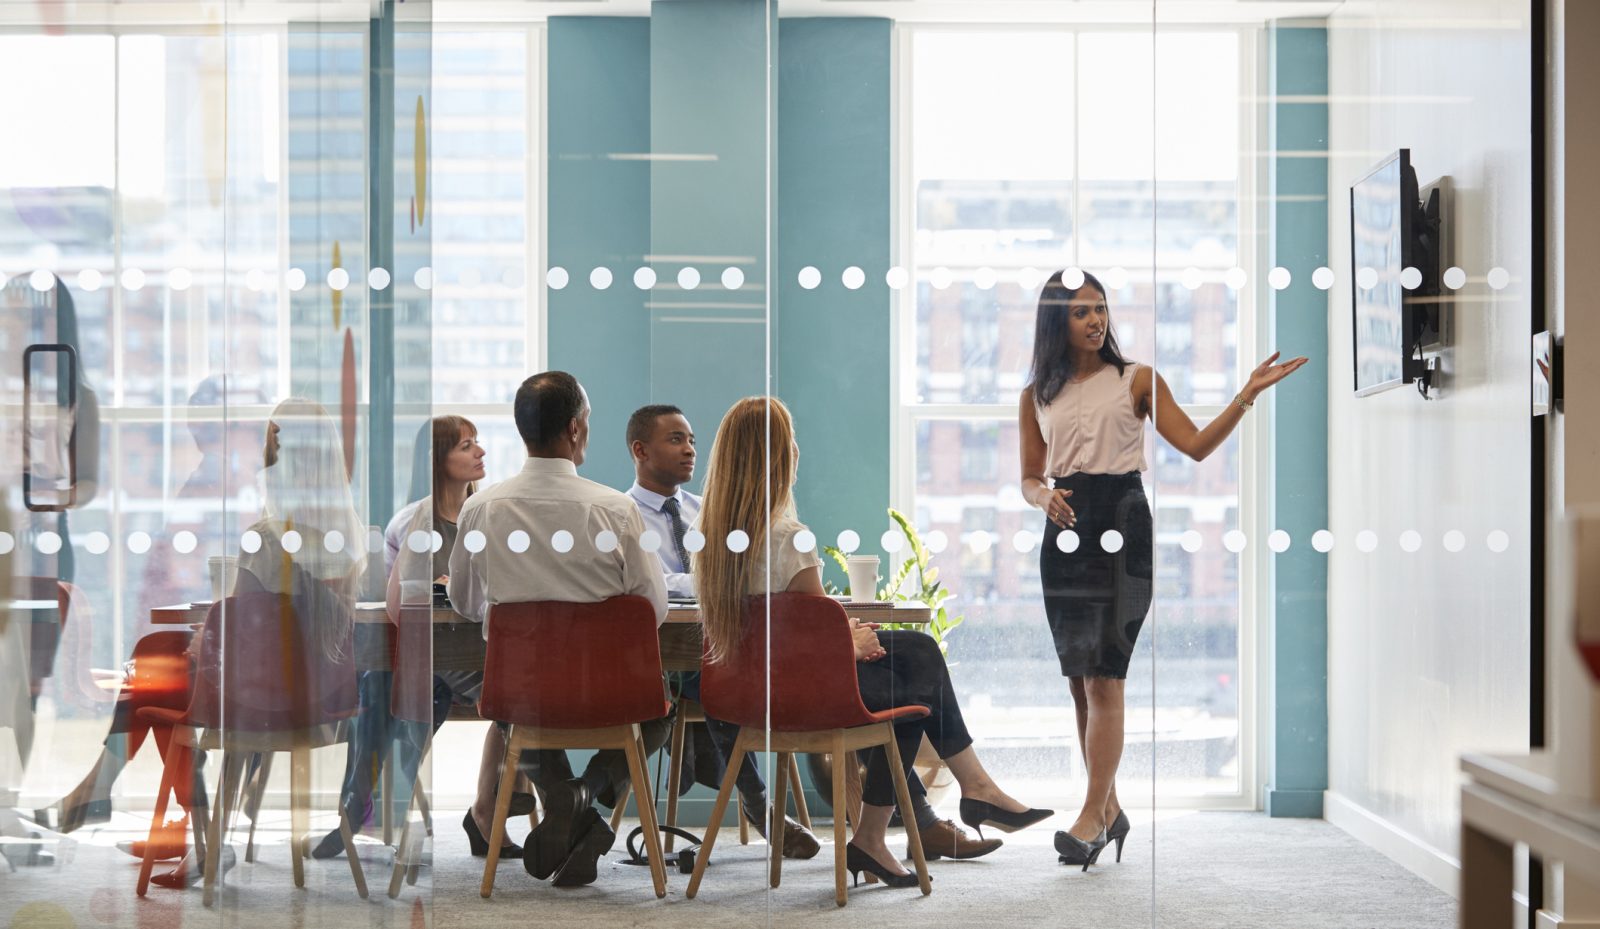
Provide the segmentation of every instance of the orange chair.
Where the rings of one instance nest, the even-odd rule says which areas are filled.
[[[490,612],[483,688],[478,704],[479,716],[511,724],[480,894],[487,899],[491,895],[521,751],[533,749],[620,749],[627,755],[633,793],[641,797],[652,797],[639,724],[666,716],[671,711],[662,687],[660,653],[654,611],[648,600],[638,596],[618,596],[595,604],[551,601],[493,604]],[[638,805],[656,897],[666,895],[666,872],[653,803]]]
[[[183,710],[147,706],[138,712],[150,723],[174,727],[137,888],[140,897],[147,892],[160,825],[165,821],[167,799],[180,777],[193,777],[192,751],[219,749],[223,751],[223,774],[217,788],[217,809],[208,816],[204,794],[194,791],[192,816],[196,852],[206,854],[203,903],[211,906],[219,876],[224,826],[231,817],[248,755],[284,751],[291,753],[291,856],[296,887],[304,887],[305,840],[310,832],[310,751],[342,741],[341,724],[358,710],[352,640],[347,640],[340,657],[330,657],[306,641],[291,597],[269,593],[232,596],[212,605],[205,620],[191,703]],[[365,899],[367,889],[348,820],[341,809],[340,828],[357,893]]]
[[[836,905],[846,905],[846,819],[839,811],[846,809],[845,759],[863,748],[885,747],[900,809],[911,810],[910,797],[893,732],[894,721],[926,717],[926,707],[909,706],[874,712],[864,708],[856,677],[854,647],[844,609],[829,597],[790,593],[747,598],[739,650],[733,660],[717,663],[702,661],[701,694],[706,713],[742,726],[685,896],[695,898],[745,754],[768,749],[778,753],[773,808],[784,809],[793,755],[798,752],[832,752]],[[906,816],[904,822],[922,894],[930,894],[931,885],[914,817]],[[774,816],[770,837],[770,887],[779,887],[784,826],[782,817]],[[769,653],[775,659],[770,667],[765,664]]]

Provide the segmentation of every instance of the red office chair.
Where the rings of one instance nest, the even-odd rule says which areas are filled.
[[[854,647],[844,609],[829,597],[792,593],[747,598],[739,651],[733,659],[720,663],[702,662],[701,694],[706,713],[742,726],[685,896],[695,898],[743,758],[748,752],[769,749],[778,753],[774,809],[784,809],[791,759],[796,752],[832,752],[834,757],[832,795],[834,822],[836,905],[846,905],[846,820],[840,811],[846,808],[845,760],[859,749],[886,746],[900,809],[911,810],[910,798],[893,732],[894,721],[926,717],[926,707],[909,706],[874,712],[863,706],[856,677]],[[932,892],[915,820],[907,815],[904,820],[922,894]],[[776,814],[772,822],[770,887],[779,887],[784,823]],[[773,665],[765,665],[770,645]]]
[[[666,716],[671,711],[662,688],[660,654],[654,610],[648,599],[630,595],[587,604],[552,601],[495,604],[491,607],[483,689],[478,705],[479,716],[511,724],[480,895],[490,897],[521,751],[530,749],[622,749],[628,760],[632,790],[640,797],[652,797],[639,724]],[[666,874],[653,803],[638,805],[656,897],[666,895]]]
[[[192,814],[196,851],[206,850],[203,903],[210,907],[219,875],[224,825],[231,816],[249,754],[290,751],[291,856],[296,887],[304,887],[304,840],[310,832],[310,751],[342,741],[339,723],[358,711],[352,640],[346,640],[341,657],[333,659],[305,640],[292,598],[267,592],[229,597],[211,606],[204,625],[191,702],[185,710],[147,707],[139,711],[150,722],[174,727],[137,889],[141,897],[147,892],[158,830],[164,821],[168,796],[181,777],[192,777],[191,751],[222,749],[224,771],[217,789],[217,811],[208,818],[205,797],[196,792]],[[365,899],[367,890],[348,820],[341,808],[340,830],[358,894]],[[210,835],[201,836],[203,822]]]

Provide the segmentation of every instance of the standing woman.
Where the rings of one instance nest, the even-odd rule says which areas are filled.
[[[1139,473],[1147,469],[1143,453],[1143,420],[1151,417],[1161,438],[1198,462],[1221,446],[1262,392],[1307,363],[1304,357],[1277,364],[1277,352],[1256,368],[1225,411],[1200,429],[1175,402],[1165,381],[1149,367],[1123,358],[1112,331],[1105,287],[1087,272],[1078,288],[1067,287],[1059,271],[1046,282],[1038,304],[1031,371],[1019,403],[1021,486],[1024,498],[1047,515],[1040,560],[1045,609],[1063,675],[1068,678],[1075,706],[1077,731],[1089,778],[1084,805],[1069,830],[1058,832],[1054,841],[1062,863],[1090,865],[1109,842],[1116,841],[1118,860],[1131,826],[1114,791],[1124,740],[1124,685],[1133,649],[1152,600],[1153,535],[1151,514]],[[1101,546],[1104,532],[1119,532],[1123,544],[1112,553]],[[1069,529],[1081,540],[1064,551],[1058,538]]]

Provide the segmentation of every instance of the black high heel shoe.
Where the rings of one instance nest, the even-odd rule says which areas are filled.
[[[1093,841],[1085,842],[1067,831],[1058,831],[1055,836],[1054,845],[1059,854],[1059,863],[1071,865],[1082,865],[1082,870],[1086,872],[1091,864],[1095,863],[1100,853],[1108,844],[1107,833],[1103,830]]]
[[[967,825],[973,827],[982,839],[982,826],[986,824],[1005,832],[1010,833],[1033,825],[1055,814],[1052,809],[1030,809],[1019,812],[1012,812],[985,801],[962,798],[959,805],[960,819]]]
[[[1131,824],[1124,811],[1120,810],[1111,824],[1107,827],[1106,834],[1108,843],[1114,841],[1116,845],[1116,861],[1120,864],[1124,843],[1131,830]]]
[[[918,885],[918,876],[914,873],[896,874],[891,872],[869,854],[852,844],[848,844],[846,866],[852,877],[852,888],[859,885],[860,872],[866,871],[891,888],[910,888]]]
[[[56,805],[58,813],[56,831],[64,834],[72,832],[87,824],[109,822],[112,810],[111,800],[107,798],[87,801],[68,806],[64,800]]]
[[[482,858],[487,856],[489,847],[488,840],[479,829],[469,809],[464,817],[463,828],[468,837],[471,854],[475,857]],[[500,860],[513,859],[521,859],[523,855],[523,848],[513,843],[502,845],[499,856]]]

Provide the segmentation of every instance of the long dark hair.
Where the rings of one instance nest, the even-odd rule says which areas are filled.
[[[1070,302],[1088,288],[1094,288],[1105,299],[1108,291],[1095,276],[1084,270],[1082,284],[1076,288],[1068,288],[1063,280],[1063,271],[1052,274],[1043,286],[1037,308],[1034,345],[1027,387],[1032,390],[1035,404],[1044,406],[1052,402],[1077,371],[1073,353],[1070,349],[1069,314]],[[1106,338],[1098,354],[1101,359],[1117,368],[1119,377],[1130,363],[1120,352],[1108,315]]]

